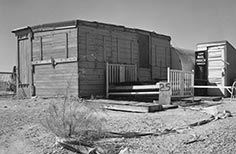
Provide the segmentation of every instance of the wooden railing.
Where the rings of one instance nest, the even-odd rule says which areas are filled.
[[[168,75],[167,79],[171,84],[172,93],[172,97],[190,97],[194,96],[194,73],[189,71],[173,70],[172,70],[168,68]]]
[[[122,64],[111,64],[107,63],[106,66],[106,95],[108,98],[109,92],[109,86],[112,85],[118,85],[120,83],[129,82],[133,82],[137,81],[137,67],[136,65]]]
[[[124,82],[132,82],[137,80],[137,70],[136,65],[119,64],[111,64],[107,63],[107,73],[109,84],[118,84]]]
[[[110,93],[110,95],[138,95],[159,94],[159,83],[158,83],[154,85],[139,85],[123,86],[119,86],[120,83],[125,82],[132,82],[137,81],[137,70],[136,65],[114,64],[108,64],[107,62],[106,75],[106,95],[108,99]],[[167,83],[168,81],[171,85],[172,97],[193,97],[194,95],[194,73],[189,71],[173,70],[172,70],[168,68]],[[113,92],[111,92],[108,90],[113,90]],[[122,90],[126,90],[123,93]]]

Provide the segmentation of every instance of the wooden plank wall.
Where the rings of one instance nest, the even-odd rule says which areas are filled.
[[[44,60],[52,58],[50,57],[56,58],[60,58],[77,57],[77,29],[66,29],[68,30],[63,30],[51,31],[36,33],[34,34],[33,45],[33,61],[38,60]]]
[[[78,95],[78,81],[77,62],[73,62],[75,63],[66,63],[56,64],[55,68],[51,65],[35,65],[34,82],[36,95],[38,96],[42,96],[47,97],[63,95],[65,94],[66,90],[69,90],[69,94],[72,95]],[[68,88],[68,84],[70,85]]]
[[[139,58],[138,73],[138,80],[142,82],[143,81],[151,81],[151,52],[152,50],[150,46],[151,46],[151,41],[149,33],[142,32],[137,34],[138,35],[139,51]]]
[[[25,35],[23,38],[19,37],[18,38],[18,62],[17,66],[18,68],[17,87],[17,97],[20,98],[30,98],[32,95],[32,91],[31,87],[32,83],[32,75],[31,56],[31,44],[29,36]],[[23,86],[24,85],[26,86]]]
[[[170,67],[171,55],[170,51],[171,53],[170,41],[158,38],[152,37],[152,73],[152,79],[155,80],[166,80],[167,78],[167,67]]]
[[[235,69],[236,63],[235,58],[236,60],[236,50],[232,45],[227,42],[226,45],[226,56],[225,61],[229,63],[229,65],[226,64],[226,81],[225,85],[230,86],[231,86],[236,78],[236,73]]]
[[[138,81],[142,81],[140,82],[145,81],[151,81],[151,69],[149,68],[138,68]]]
[[[29,84],[29,74],[28,70],[29,60],[28,56],[30,56],[29,54],[30,46],[28,44],[28,39],[24,39],[26,40],[20,40],[19,43],[19,67],[18,67],[20,74],[18,79],[21,81],[18,81],[22,84]]]
[[[69,87],[70,95],[78,95],[78,62],[69,63],[65,62],[63,63],[59,63],[54,66],[51,64],[38,65],[38,64],[34,65],[34,75],[33,73],[34,78],[35,92],[37,96],[42,96],[46,97],[51,96],[62,95],[66,93],[68,82],[72,85]],[[77,29],[67,29],[63,30],[50,31],[35,33],[33,41],[33,62],[43,60],[50,60],[52,56],[53,59],[61,58],[65,58],[77,57]]]
[[[138,64],[138,46],[136,36],[134,33],[113,30],[109,29],[105,29],[85,26],[79,26],[79,67],[80,73],[80,96],[90,96],[91,94],[96,95],[105,95],[105,76],[106,62],[112,63],[131,64]]]

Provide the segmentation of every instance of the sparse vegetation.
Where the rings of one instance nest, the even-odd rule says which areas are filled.
[[[103,129],[104,124],[106,120],[105,119],[101,114],[98,108],[98,106],[95,107],[87,103],[82,99],[73,97],[65,97],[63,101],[62,101],[58,99],[53,100],[50,106],[49,106],[47,115],[44,121],[42,121],[42,124],[56,135],[59,137],[68,138],[68,137],[85,138],[89,140],[95,137],[88,132],[90,131],[100,133]]]
[[[186,129],[179,129],[176,133],[174,132],[175,128],[179,128],[198,121],[209,118],[210,115],[205,113],[194,110],[187,110],[182,108],[161,112],[147,114],[122,112],[112,112],[108,111],[104,114],[107,121],[103,123],[106,127],[102,126],[101,133],[97,139],[90,138],[92,142],[87,142],[88,151],[83,151],[81,147],[87,140],[82,140],[82,136],[79,140],[74,134],[67,138],[61,137],[56,137],[46,129],[40,126],[37,122],[39,113],[41,113],[40,119],[43,119],[44,123],[49,113],[47,112],[50,103],[57,105],[60,103],[63,104],[64,99],[41,99],[40,97],[32,99],[26,99],[22,100],[8,99],[0,101],[0,116],[1,120],[0,129],[0,153],[3,154],[15,153],[50,154],[66,154],[79,153],[78,150],[74,152],[69,151],[59,145],[54,144],[59,142],[66,143],[75,149],[79,149],[81,153],[90,154],[93,152],[103,154],[150,154],[155,153],[159,154],[166,153],[208,153],[209,151],[212,153],[235,153],[236,149],[234,139],[232,138],[236,133],[235,129],[236,125],[236,121],[235,112],[236,108],[235,101],[231,102],[225,98],[221,105],[217,105],[217,110],[221,113],[225,110],[231,112],[233,117],[226,117],[228,118],[213,121],[207,124]],[[115,132],[121,132],[119,136],[127,135],[127,132],[151,132],[162,133],[166,132],[165,134],[156,136],[155,135],[138,137],[133,138],[136,134],[129,134],[128,136],[132,138],[127,138],[123,137],[119,138],[103,138],[103,133],[112,131]],[[84,101],[84,105],[90,107],[97,109],[100,113],[98,106],[94,107],[90,102]],[[67,101],[74,101],[79,98],[70,97]],[[205,108],[207,103],[194,107]],[[164,128],[174,128],[168,130]],[[76,145],[71,143],[79,143]]]
[[[94,143],[105,136],[105,127],[106,120],[104,116],[104,110],[100,106],[93,103],[92,104],[83,100],[83,99],[77,97],[71,96],[69,92],[70,88],[70,82],[68,82],[66,90],[63,99],[53,99],[45,115],[41,116],[44,117],[41,121],[42,125],[56,135],[56,142],[64,148],[73,152],[80,153],[89,153],[97,151],[101,154],[108,154],[110,153],[115,154],[119,145],[104,142],[100,142]]]

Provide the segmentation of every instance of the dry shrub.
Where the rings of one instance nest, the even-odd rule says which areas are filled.
[[[103,126],[106,121],[103,113],[99,106],[93,104],[87,103],[82,99],[73,97],[69,97],[65,96],[64,100],[58,99],[53,100],[50,105],[46,116],[41,122],[44,126],[56,135],[56,136],[64,138],[72,138],[70,137],[76,138],[79,140],[83,140],[90,141],[94,140],[100,137],[104,129]]]

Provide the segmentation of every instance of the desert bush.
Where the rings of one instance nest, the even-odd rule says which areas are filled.
[[[104,124],[106,121],[103,113],[99,106],[85,102],[83,99],[74,97],[67,97],[67,96],[63,99],[56,99],[52,100],[51,104],[50,104],[45,116],[41,122],[44,126],[57,136],[65,138],[74,137],[78,139],[82,139],[87,141],[94,140],[94,139],[99,137],[100,134],[102,134]]]
[[[56,143],[68,150],[74,152],[82,154],[87,153],[85,154],[90,154],[94,153],[98,154],[117,154],[121,145],[117,144],[112,144],[105,142],[98,142],[102,139],[108,137],[107,134],[110,134],[106,130],[105,126],[106,122],[105,118],[106,114],[100,105],[86,101],[81,98],[70,96],[69,89],[70,91],[70,82],[68,82],[68,86],[66,90],[65,94],[63,98],[52,99],[48,108],[44,113],[41,118],[41,124],[46,128],[56,135]]]

